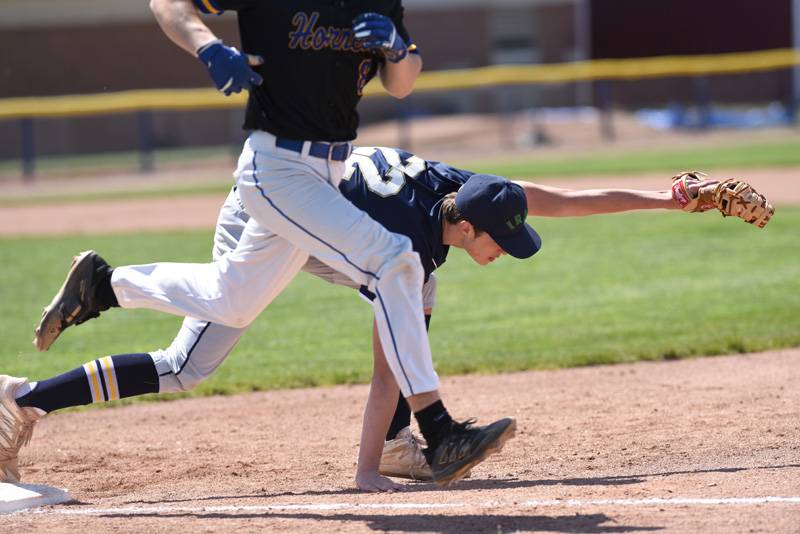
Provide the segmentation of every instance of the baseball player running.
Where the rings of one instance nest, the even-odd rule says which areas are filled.
[[[525,250],[497,247],[507,239],[496,223],[514,213],[514,226],[518,210],[529,204],[531,213],[548,216],[570,216],[638,209],[675,208],[685,192],[688,210],[694,210],[709,188],[697,175],[686,175],[677,180],[673,193],[620,190],[571,191],[522,182],[514,184],[497,177],[474,174],[435,162],[426,162],[404,151],[382,148],[364,148],[356,150],[347,163],[347,171],[340,187],[344,195],[384,225],[411,238],[428,278],[422,293],[428,319],[434,303],[435,281],[432,271],[444,262],[450,245],[464,249],[480,264],[487,264],[509,250],[520,258],[536,252],[541,241],[534,237],[533,247]],[[186,391],[213,372],[228,354],[245,330],[186,319],[179,335],[168,349],[144,355],[116,355],[91,362],[66,374],[37,383],[9,377],[0,377],[0,402],[11,420],[16,421],[16,430],[0,434],[6,443],[15,444],[2,452],[15,464],[18,449],[30,436],[34,423],[42,414],[59,408],[132,396],[146,384],[157,386],[148,391]],[[376,491],[402,488],[379,474],[377,468],[382,450],[381,473],[410,478],[425,479],[433,477],[426,457],[410,430],[410,410],[402,396],[397,404],[398,388],[387,364],[375,331],[375,373],[366,411],[356,483],[362,489]],[[249,220],[234,188],[221,211],[215,237],[214,257],[231,252]],[[332,282],[357,287],[354,282],[312,258],[303,268]],[[126,363],[135,356],[149,360],[150,372],[136,375]],[[90,301],[114,289],[101,284],[83,297]],[[2,469],[8,473],[11,461],[7,459]],[[398,404],[389,430],[389,419]],[[366,288],[361,288],[362,294],[371,296]]]
[[[281,292],[311,256],[363,286],[376,296],[373,306],[386,358],[411,406],[433,453],[432,467],[436,481],[444,485],[458,480],[469,466],[479,462],[513,435],[516,423],[508,417],[485,427],[454,423],[440,398],[421,309],[422,268],[408,238],[388,231],[342,197],[337,189],[358,123],[356,107],[365,84],[377,74],[388,93],[401,98],[411,92],[422,62],[402,22],[403,9],[400,0],[305,0],[301,2],[267,2],[256,0],[193,0],[152,0],[151,6],[162,29],[174,42],[203,61],[218,89],[226,94],[250,88],[244,128],[253,131],[244,145],[236,171],[238,195],[250,218],[235,252],[208,264],[188,268],[165,265],[132,274],[120,296],[122,306],[137,306],[137,288],[158,286],[163,297],[156,309],[228,326],[245,327]],[[202,21],[194,7],[205,13],[237,10],[244,54],[220,42]],[[52,307],[44,322],[47,331],[64,319],[62,312]]]

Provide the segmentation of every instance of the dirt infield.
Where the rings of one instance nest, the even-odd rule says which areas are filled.
[[[214,397],[54,415],[44,419],[21,462],[26,481],[69,488],[77,503],[2,517],[3,532],[164,532],[168,531],[483,532],[539,531],[552,532],[798,532],[800,521],[800,425],[799,352],[794,350],[748,355],[502,375],[446,378],[442,387],[455,414],[477,416],[482,420],[507,414],[517,417],[520,431],[501,454],[475,469],[472,478],[445,490],[430,484],[410,483],[406,493],[376,495],[355,492],[352,481],[361,413],[367,386],[280,391],[228,397]]]
[[[518,418],[520,431],[503,452],[475,470],[472,478],[446,490],[430,484],[409,484],[407,492],[388,495],[360,494],[352,482],[366,386],[296,390],[185,400],[52,415],[43,420],[21,463],[26,482],[68,488],[77,503],[0,517],[1,532],[214,532],[218,531],[453,532],[800,532],[800,349],[770,353],[491,376],[450,377],[443,380],[443,391],[455,416],[478,416],[482,422],[507,414]],[[224,194],[175,199],[77,203],[0,208],[0,235],[40,235],[196,228],[212,229]],[[748,172],[747,178],[778,204],[800,204],[799,169]],[[612,179],[605,177],[553,182],[569,187],[616,187],[663,188],[663,175]]]

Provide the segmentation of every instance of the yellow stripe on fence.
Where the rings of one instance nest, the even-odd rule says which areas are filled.
[[[599,80],[630,80],[655,77],[713,75],[756,72],[790,68],[800,64],[800,52],[791,48],[764,51],[711,55],[681,56],[667,56],[627,59],[606,59],[578,62],[554,64],[498,66],[424,73],[415,84],[415,91],[450,90],[515,84],[557,83]],[[378,85],[374,84],[366,88],[365,94],[381,93]]]
[[[247,100],[243,94],[225,97],[213,89],[199,88],[181,89],[135,90],[101,94],[73,95],[46,97],[12,98],[0,100],[0,119],[31,117],[56,117],[79,116],[133,112],[143,110],[185,110],[242,107]]]
[[[556,64],[494,66],[470,69],[423,72],[415,84],[415,93],[508,85],[575,82],[597,80],[629,80],[658,77],[712,75],[759,72],[800,66],[800,51],[792,49],[777,49],[764,51],[709,55],[675,56],[623,59],[608,59]],[[0,119],[80,116],[132,112],[146,110],[185,110],[235,108],[243,106],[246,99],[244,94],[226,97],[209,88],[122,91],[117,93],[0,99]],[[378,82],[372,82],[365,89],[365,96],[377,96],[386,94]]]

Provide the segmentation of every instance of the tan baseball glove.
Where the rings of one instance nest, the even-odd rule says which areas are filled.
[[[706,179],[706,175],[698,171],[684,171],[673,177],[672,192],[672,199],[686,212],[702,212],[716,208],[725,216],[734,216],[742,219],[746,222],[761,228],[765,227],[774,213],[774,208],[763,195],[759,194],[751,185],[741,180],[729,179],[720,182]],[[690,188],[694,183],[700,187]]]

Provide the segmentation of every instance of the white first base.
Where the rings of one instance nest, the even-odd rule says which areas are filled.
[[[59,504],[73,500],[66,490],[43,485],[0,483],[0,514],[8,513],[41,506]]]

